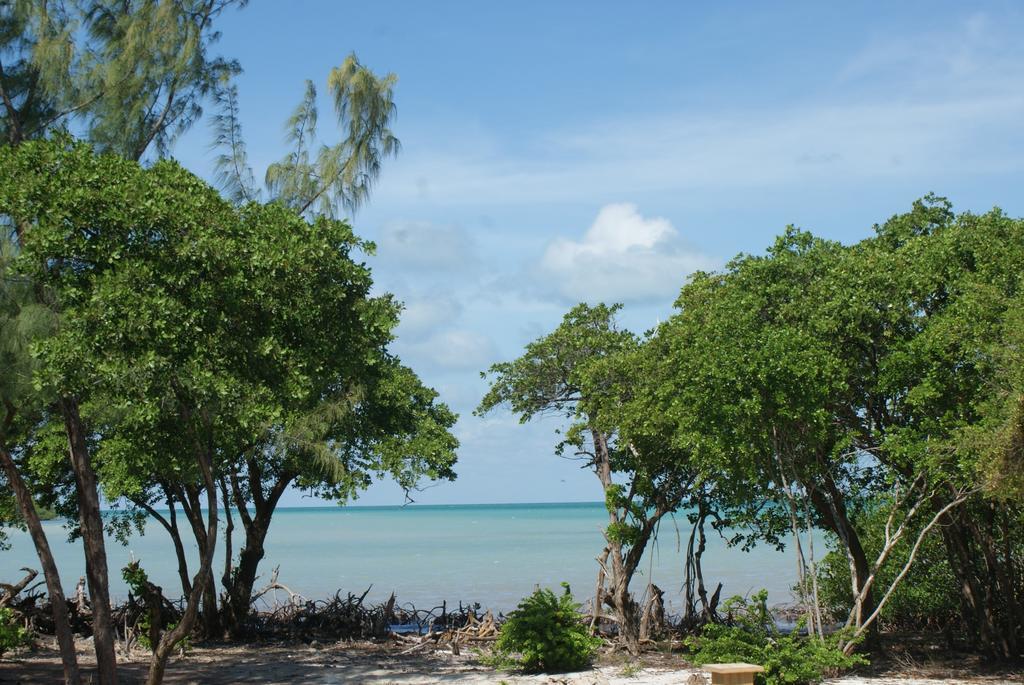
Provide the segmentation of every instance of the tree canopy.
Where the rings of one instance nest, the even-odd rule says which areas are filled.
[[[456,417],[386,350],[400,309],[389,295],[372,296],[370,269],[353,257],[372,246],[356,238],[347,223],[321,216],[309,222],[281,203],[235,206],[171,160],[146,168],[112,154],[95,155],[89,145],[64,139],[33,141],[0,152],[0,213],[29,225],[17,263],[21,274],[47,293],[60,315],[61,326],[36,344],[36,387],[53,397],[75,397],[98,479],[108,499],[124,497],[145,502],[158,485],[200,518],[199,493],[215,504],[218,478],[232,485],[241,514],[249,497],[263,505],[262,480],[273,479],[278,490],[292,483],[345,501],[377,476],[389,473],[409,489],[422,477],[451,478],[457,443],[448,431]],[[217,528],[215,515],[204,525],[192,524],[205,549]],[[206,558],[191,586],[206,590],[210,566]],[[48,456],[51,464],[64,461],[55,449]],[[235,477],[248,467],[246,479]]]
[[[940,537],[962,597],[962,618],[979,648],[1005,658],[1017,653],[1020,622],[1018,537],[1021,447],[1021,306],[1024,223],[995,210],[982,215],[955,214],[947,200],[929,195],[873,229],[874,235],[848,247],[790,226],[762,255],[739,255],[720,272],[694,274],[680,291],[674,315],[642,339],[613,326],[614,307],[575,306],[554,332],[528,345],[522,358],[491,367],[494,380],[480,411],[505,403],[524,421],[544,411],[559,414],[569,422],[559,450],[574,449],[600,474],[611,517],[607,537],[642,546],[648,539],[640,533],[663,509],[689,508],[692,522],[709,518],[734,543],[763,540],[783,547],[792,539],[799,561],[799,585],[812,631],[823,633],[813,530],[829,531],[835,550],[827,568],[848,567],[849,640],[839,645],[849,652],[857,639],[870,636],[890,602],[907,607],[899,587],[920,553],[935,556],[933,537]],[[616,505],[630,506],[616,519]]]

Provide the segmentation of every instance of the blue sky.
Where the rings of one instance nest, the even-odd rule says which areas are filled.
[[[671,314],[671,303],[690,271],[719,267],[738,252],[760,253],[788,223],[849,243],[870,235],[871,227],[930,191],[950,197],[958,210],[985,211],[997,204],[1013,216],[1024,216],[1024,43],[1024,5],[1012,2],[791,3],[451,2],[256,2],[242,11],[228,11],[218,23],[224,35],[215,52],[240,60],[244,73],[238,78],[243,129],[256,176],[286,152],[282,124],[298,102],[307,78],[325,94],[327,72],[353,50],[373,70],[398,74],[396,132],[404,146],[399,158],[388,161],[369,204],[352,219],[358,234],[379,244],[371,261],[378,285],[407,304],[394,349],[461,414],[459,481],[430,488],[414,496],[421,503],[597,500],[601,493],[593,475],[553,455],[555,423],[522,426],[504,411],[480,419],[470,414],[486,388],[478,373],[494,362],[517,357],[523,345],[554,327],[568,308],[578,301],[624,302],[623,324],[639,332]],[[211,131],[204,121],[180,139],[173,153],[192,170],[212,180]],[[395,487],[383,483],[366,493],[359,504],[399,504],[404,500]],[[324,141],[337,140],[324,99],[319,122]],[[292,492],[285,504],[313,504]]]

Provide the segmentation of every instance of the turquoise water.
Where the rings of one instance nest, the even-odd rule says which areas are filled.
[[[308,598],[324,598],[339,590],[360,594],[372,585],[368,599],[382,602],[395,590],[399,602],[426,608],[442,603],[475,602],[499,610],[508,610],[537,585],[554,587],[567,580],[578,598],[584,599],[593,593],[597,569],[596,556],[604,546],[601,530],[608,517],[601,503],[464,505],[411,505],[407,507],[326,507],[281,509],[274,514],[260,571],[265,581],[274,567],[280,565],[280,581]],[[716,536],[709,536],[704,560],[705,578],[710,592],[719,580],[724,584],[724,597],[767,587],[772,603],[790,602],[795,573],[794,555],[764,547],[748,552],[729,548]],[[173,550],[165,531],[154,521],[149,521],[144,535],[133,537],[127,547],[107,541],[112,593],[120,597],[127,593],[118,571],[132,558],[140,559],[152,579],[174,597],[179,589]],[[642,565],[642,575],[633,580],[636,590],[644,589],[648,577],[664,590],[670,610],[681,609],[682,558],[677,548],[677,532],[671,520],[661,526],[659,541]],[[62,522],[52,521],[44,524],[68,593],[85,569],[80,543],[68,543]],[[12,549],[0,553],[0,582],[21,577],[20,567],[40,568],[31,543],[26,533],[10,531]],[[678,517],[679,535],[684,545],[690,529],[684,516]],[[223,537],[214,574],[219,578],[223,569]],[[235,555],[241,543],[240,525],[236,525]],[[195,544],[189,550],[195,563]]]

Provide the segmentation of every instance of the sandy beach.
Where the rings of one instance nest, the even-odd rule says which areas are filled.
[[[476,655],[465,651],[458,656],[445,649],[423,654],[405,653],[407,646],[341,643],[321,646],[301,644],[288,644],[200,647],[171,660],[165,681],[170,685],[228,685],[234,683],[281,685],[429,684],[482,685],[486,683],[568,685],[706,685],[708,676],[671,654],[647,654],[638,662],[632,662],[619,655],[603,655],[596,667],[579,673],[526,675],[500,672],[480,663]],[[1011,671],[958,674],[947,667],[934,665],[902,673],[879,673],[868,676],[850,675],[825,681],[829,685],[927,685],[1024,683],[1024,676]],[[60,662],[55,652],[43,648],[33,653],[20,653],[0,664],[0,683],[22,685],[59,683],[61,679]],[[137,650],[121,660],[120,670],[124,683],[144,682],[148,654]],[[79,640],[80,659],[88,675],[92,663],[88,641]]]

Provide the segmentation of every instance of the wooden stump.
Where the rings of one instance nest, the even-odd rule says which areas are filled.
[[[702,667],[706,671],[711,673],[711,685],[753,685],[755,675],[766,670],[761,666],[743,663],[729,663],[725,664],[709,664]]]

